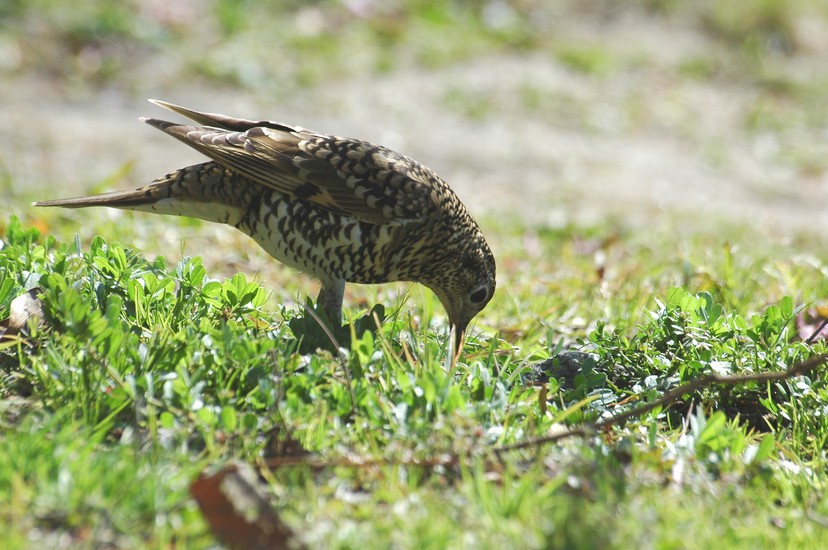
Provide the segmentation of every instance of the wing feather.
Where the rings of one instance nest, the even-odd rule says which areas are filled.
[[[428,212],[433,212],[437,197],[451,192],[447,185],[431,170],[409,158],[383,147],[366,142],[322,134],[272,121],[251,121],[195,111],[167,103],[153,100],[157,104],[187,117],[204,126],[189,126],[148,118],[142,120],[184,142],[227,168],[287,195],[312,202],[332,211],[372,223],[402,223],[425,220]]]

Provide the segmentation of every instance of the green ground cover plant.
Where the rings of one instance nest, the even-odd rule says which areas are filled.
[[[779,371],[824,352],[822,339],[803,340],[803,304],[789,296],[821,292],[824,267],[809,259],[773,260],[741,254],[696,266],[686,285],[658,287],[631,318],[615,315],[590,320],[578,334],[562,335],[540,317],[544,330],[508,331],[526,289],[514,288],[494,302],[485,327],[472,332],[464,357],[454,370],[445,370],[446,336],[425,290],[425,308],[413,299],[381,309],[352,311],[350,342],[336,350],[301,351],[303,338],[320,338],[303,309],[270,308],[266,288],[241,274],[213,280],[198,258],[185,258],[172,267],[97,236],[89,244],[61,242],[11,218],[5,225],[0,252],[0,318],[9,319],[13,299],[29,290],[41,300],[43,318],[4,338],[0,354],[3,428],[0,438],[0,497],[4,538],[9,545],[156,546],[209,547],[214,539],[187,490],[202,470],[233,461],[249,462],[264,472],[271,506],[310,546],[433,547],[578,547],[639,545],[690,548],[723,541],[730,547],[817,545],[825,533],[826,368],[775,383],[704,387],[667,406],[600,433],[495,454],[493,450],[615,415],[702,375]],[[566,348],[591,354],[577,375],[536,382],[538,364]],[[765,266],[762,287],[746,296],[729,287],[757,265]],[[577,228],[542,235],[546,246],[565,249]],[[651,256],[640,269],[654,273],[675,268],[674,260]],[[587,311],[562,294],[543,307]],[[581,257],[563,255],[561,272],[585,270]],[[621,277],[612,285],[638,287],[649,282]],[[288,443],[303,449],[299,459],[285,460]]]

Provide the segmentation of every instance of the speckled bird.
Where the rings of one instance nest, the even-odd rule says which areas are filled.
[[[182,168],[138,189],[84,197],[36,202],[36,206],[84,207],[99,206],[163,214],[180,215],[228,224],[250,236],[274,258],[321,281],[317,302],[332,322],[340,322],[345,282],[371,284],[399,281],[421,282],[433,291],[446,309],[452,329],[455,356],[460,352],[468,323],[492,298],[495,288],[495,259],[477,224],[451,188],[431,169],[390,149],[364,141],[323,134],[273,121],[253,121],[200,112],[157,100],[149,101],[195,121],[199,126],[178,124],[152,118],[140,119],[205,154],[211,161]]]

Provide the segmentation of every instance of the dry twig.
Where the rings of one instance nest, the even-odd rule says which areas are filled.
[[[709,386],[718,385],[734,386],[751,382],[768,382],[784,380],[803,375],[828,361],[828,355],[817,355],[807,360],[794,364],[785,371],[777,372],[765,372],[740,375],[727,375],[709,374],[695,379],[669,391],[659,398],[651,402],[614,416],[593,423],[589,423],[551,435],[527,440],[519,443],[494,448],[494,452],[498,454],[505,452],[539,446],[575,436],[587,436],[615,425],[622,425],[632,418],[641,416],[658,407],[673,403],[678,400],[684,395]]]

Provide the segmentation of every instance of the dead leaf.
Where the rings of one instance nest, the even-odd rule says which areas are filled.
[[[231,463],[214,473],[202,473],[190,488],[191,494],[198,504],[213,533],[221,543],[232,549],[301,549],[306,547],[293,530],[283,523],[276,512],[271,506],[263,485],[250,465],[245,463]]]

